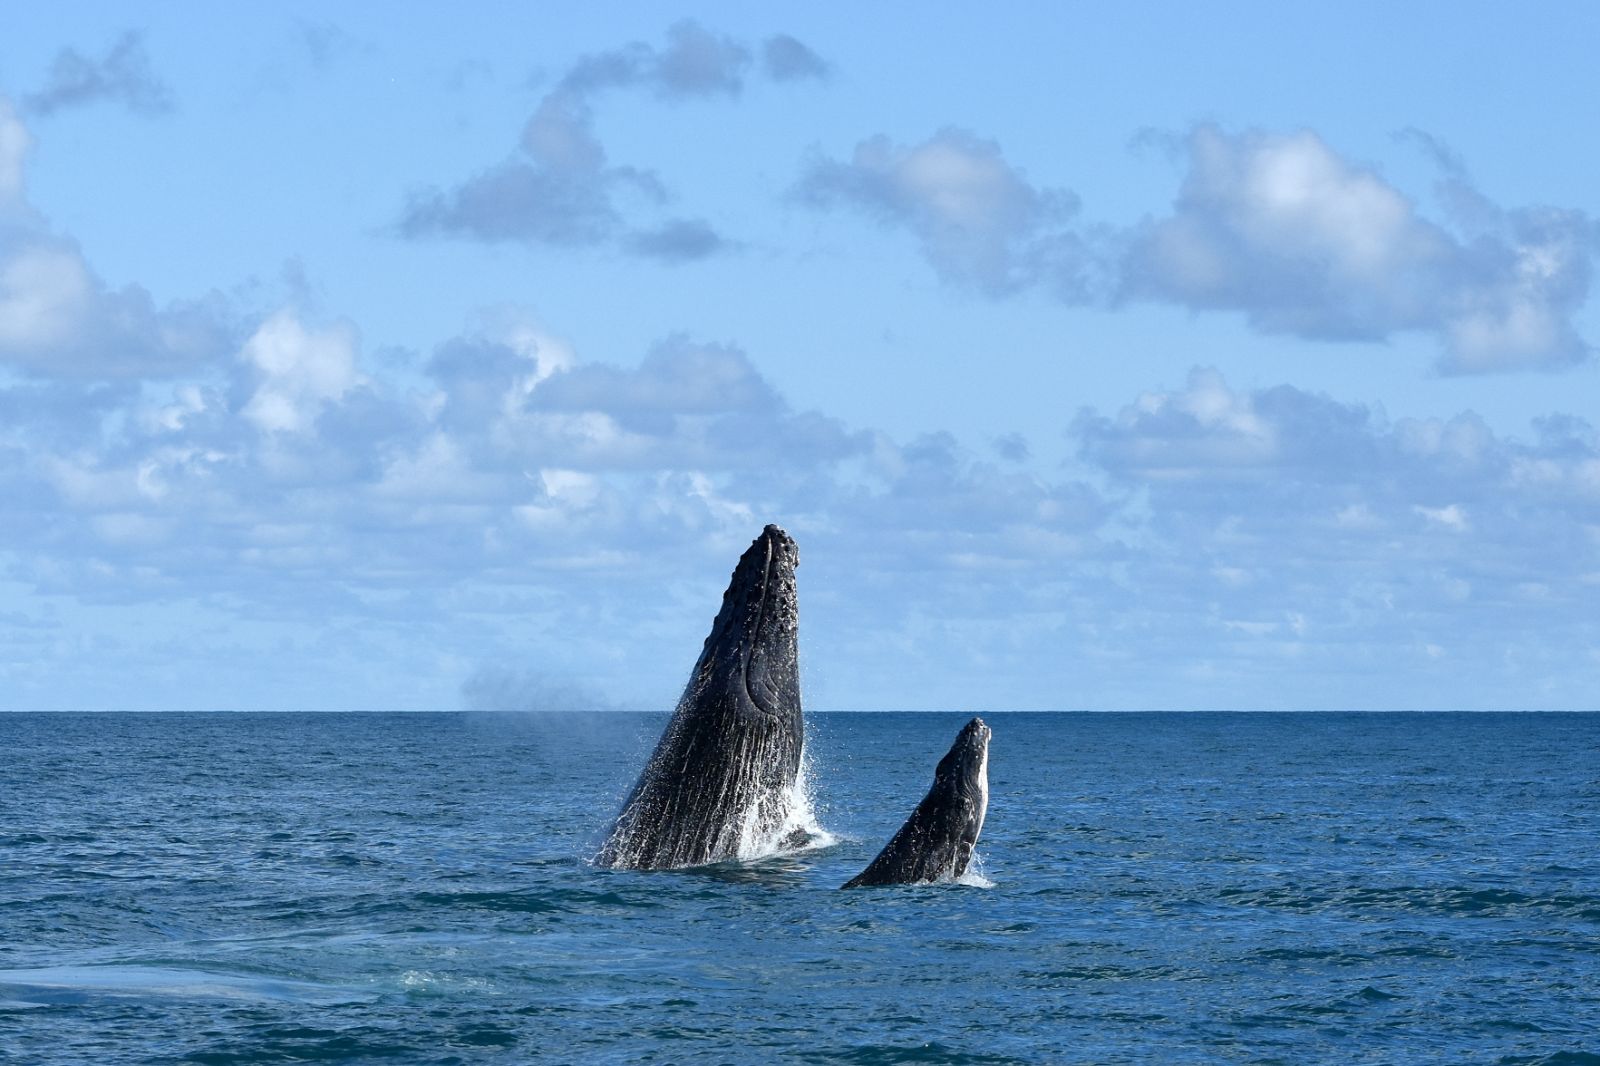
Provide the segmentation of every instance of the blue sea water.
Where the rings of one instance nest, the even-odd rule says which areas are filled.
[[[1086,714],[992,716],[991,807],[979,849],[989,888],[954,885],[841,892],[925,792],[935,763],[965,719],[952,715],[812,715],[809,746],[819,818],[842,841],[802,855],[667,874],[597,870],[585,862],[665,719],[630,715],[0,715],[0,1060],[9,1063],[535,1062],[1157,1063],[1600,1063],[1600,715]]]

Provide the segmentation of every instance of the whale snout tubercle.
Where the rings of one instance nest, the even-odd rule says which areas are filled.
[[[798,546],[792,537],[781,527],[775,524],[769,524],[764,527],[760,540],[764,540],[767,544],[769,551],[781,552],[788,556],[788,560],[791,566],[799,566]]]

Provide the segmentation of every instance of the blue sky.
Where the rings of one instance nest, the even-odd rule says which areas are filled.
[[[475,5],[463,10],[282,4],[262,9],[74,3],[10,14],[0,41],[0,701],[4,709],[410,709],[670,706],[695,657],[735,557],[768,520],[801,543],[802,653],[808,707],[834,709],[1589,709],[1600,681],[1600,319],[1590,295],[1599,234],[1592,5],[1231,6],[1223,19],[1188,5],[1021,5],[929,15],[922,6]]]

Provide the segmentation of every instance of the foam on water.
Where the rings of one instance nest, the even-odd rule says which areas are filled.
[[[249,974],[228,973],[188,968],[133,964],[69,965],[0,970],[0,988],[10,1000],[37,1005],[79,1000],[87,996],[172,997],[187,999],[216,999],[318,1003],[358,1002],[372,997],[311,982]]]
[[[462,993],[487,993],[493,990],[491,983],[480,978],[466,977],[456,974],[412,969],[400,974],[399,987],[409,992]]]

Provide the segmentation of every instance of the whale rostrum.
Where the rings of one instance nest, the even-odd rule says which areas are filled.
[[[799,799],[804,730],[797,661],[798,614],[795,575],[798,558],[796,543],[778,526],[769,524],[740,558],[694,670],[671,719],[594,861],[601,866],[649,870],[701,865],[776,850],[788,831],[801,841],[806,834],[791,824]]]
[[[842,887],[921,883],[958,879],[965,873],[984,822],[988,801],[988,748],[992,730],[976,716],[964,726],[948,753],[938,762],[932,787],[900,829],[867,868]]]

